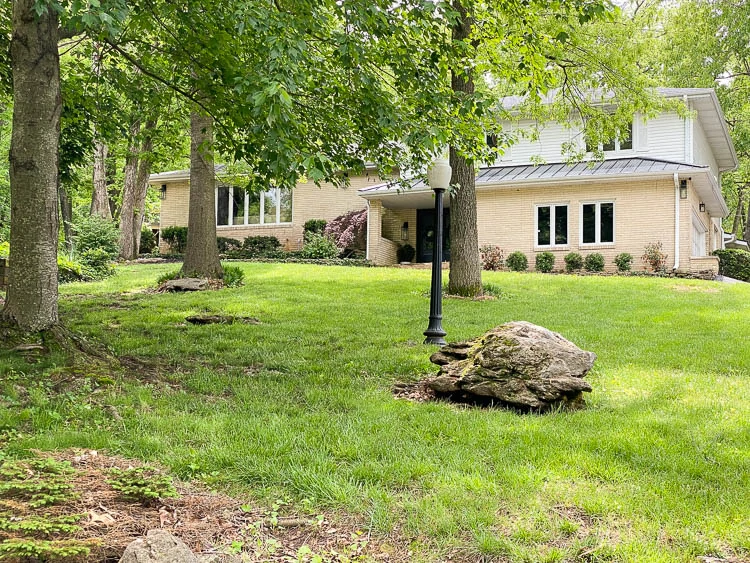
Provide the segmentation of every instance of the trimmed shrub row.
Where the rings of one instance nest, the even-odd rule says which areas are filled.
[[[499,247],[488,245],[480,248],[481,259],[484,270],[499,270],[505,267],[512,271],[526,271],[528,267],[528,259],[524,253],[520,251],[513,252],[503,259],[503,252]],[[599,253],[594,253],[584,256],[576,252],[570,252],[564,258],[566,272],[570,273],[583,270],[590,272],[603,272],[605,265],[605,260],[603,255]],[[537,272],[548,273],[554,269],[555,256],[552,252],[547,251],[536,254],[535,260],[535,268]],[[629,253],[621,253],[615,257],[614,262],[619,272],[630,271],[633,258]]]
[[[719,274],[746,282],[750,282],[750,252],[740,249],[715,250],[713,254],[719,257]]]

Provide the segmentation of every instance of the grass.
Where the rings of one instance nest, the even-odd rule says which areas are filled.
[[[175,265],[126,266],[110,281],[62,286],[61,313],[70,327],[106,343],[116,354],[155,360],[165,366],[171,385],[92,373],[77,392],[54,393],[55,359],[36,365],[0,358],[0,407],[0,436],[7,434],[6,456],[32,448],[90,447],[165,464],[181,477],[202,479],[237,494],[270,501],[284,497],[322,509],[354,513],[376,534],[397,533],[412,540],[416,560],[442,560],[449,554],[471,561],[694,561],[698,555],[718,555],[750,560],[750,349],[750,286],[672,279],[485,273],[484,279],[502,293],[497,301],[444,300],[444,324],[450,341],[471,338],[507,320],[526,320],[551,328],[599,357],[589,378],[595,389],[584,412],[521,416],[498,410],[474,410],[440,403],[416,404],[392,399],[390,388],[395,381],[414,381],[435,370],[427,360],[433,349],[420,343],[427,323],[429,271],[242,263],[246,286],[218,292],[182,295],[138,293]],[[216,313],[258,317],[261,325],[185,325],[186,315]]]

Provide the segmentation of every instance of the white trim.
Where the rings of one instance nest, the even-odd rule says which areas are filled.
[[[535,249],[558,249],[568,247],[570,243],[570,201],[564,202],[534,204],[534,243],[533,245]],[[538,209],[545,207],[550,208],[550,244],[539,244]],[[556,221],[555,208],[565,206],[567,211],[566,230],[566,244],[556,244]]]
[[[615,246],[616,242],[616,199],[610,198],[611,199],[591,200],[583,200],[579,202],[579,245],[583,248]],[[583,229],[583,219],[584,213],[582,208],[586,205],[594,205],[595,233],[595,242],[584,242],[583,239],[584,234]],[[612,203],[612,241],[601,242],[601,205]]]
[[[234,188],[229,186],[228,191],[228,199],[227,222],[227,226],[234,226],[234,214],[233,210],[234,204]]]
[[[366,246],[366,260],[370,260],[370,201],[366,200],[367,215],[367,219]]]
[[[673,270],[679,270],[680,250],[680,182],[678,173],[675,172],[673,176],[675,189],[675,199],[674,208],[675,212],[674,227],[674,233],[675,241],[674,245],[675,253],[675,258]]]

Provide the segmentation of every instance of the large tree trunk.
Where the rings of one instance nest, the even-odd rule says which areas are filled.
[[[131,124],[130,137],[124,170],[124,181],[122,201],[120,212],[120,238],[119,242],[120,250],[119,256],[123,259],[130,260],[138,257],[133,240],[133,219],[137,187],[136,185],[139,157],[139,146],[140,120],[136,120]]]
[[[747,216],[745,221],[744,236],[744,240],[750,243],[750,201],[748,201],[747,208]]]
[[[156,126],[156,120],[147,120],[145,127],[145,135],[141,151],[140,161],[136,178],[136,192],[135,203],[133,213],[133,222],[132,229],[135,253],[136,258],[140,251],[140,243],[142,226],[145,214],[145,203],[148,186],[148,178],[150,174],[152,162],[152,158],[151,153],[153,149],[153,132]]]
[[[102,140],[96,140],[94,151],[93,184],[92,200],[90,210],[90,214],[99,216],[108,219],[112,219],[112,215],[109,200],[106,177],[106,162],[108,151],[107,145]]]
[[[219,278],[223,276],[216,240],[215,184],[214,175],[212,117],[197,113],[197,109],[191,115],[191,152],[188,238],[182,272],[184,276]]]
[[[451,215],[450,232],[450,265],[448,293],[466,296],[482,295],[481,264],[478,245],[477,214],[474,164],[450,148],[450,162],[452,169],[451,183],[456,189],[451,199],[450,211]],[[466,41],[471,35],[473,20],[460,2],[456,2],[454,7],[458,10],[461,16],[452,29],[452,37],[454,41]],[[473,72],[468,68],[463,72],[452,72],[451,88],[460,95],[470,96],[474,94]]]
[[[11,208],[10,267],[6,306],[2,313],[3,318],[24,331],[42,331],[52,327],[58,322],[57,257],[58,227],[58,158],[61,105],[58,42],[58,18],[54,9],[48,7],[38,16],[35,10],[38,4],[35,0],[13,0],[11,52],[14,108],[10,155]]]

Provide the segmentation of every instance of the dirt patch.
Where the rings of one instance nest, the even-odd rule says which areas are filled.
[[[719,288],[712,286],[694,286],[678,285],[674,285],[669,288],[678,292],[696,292],[703,293],[716,294],[720,292]]]
[[[112,468],[125,469],[143,466],[140,462],[92,451],[68,450],[43,455],[59,461],[69,462],[76,471],[69,478],[77,497],[51,506],[32,508],[20,499],[0,499],[0,513],[10,510],[14,519],[34,517],[54,518],[74,514],[84,515],[77,523],[80,529],[70,533],[56,533],[55,540],[74,540],[83,542],[91,548],[91,553],[63,560],[81,562],[116,562],[128,544],[151,529],[163,528],[181,539],[197,554],[240,553],[250,562],[303,562],[317,560],[336,562],[373,560],[395,562],[409,562],[410,554],[404,541],[370,537],[354,518],[343,515],[305,514],[283,504],[265,510],[226,495],[211,492],[199,484],[174,482],[180,497],[153,501],[147,504],[125,499],[109,482]],[[19,533],[5,533],[6,539],[23,536]]]

